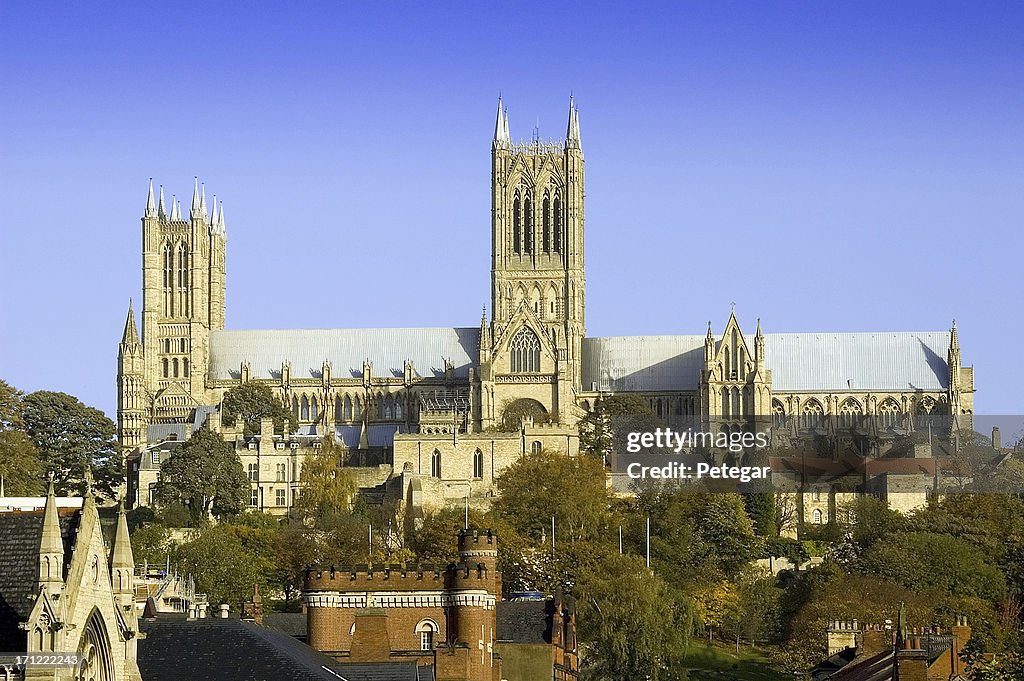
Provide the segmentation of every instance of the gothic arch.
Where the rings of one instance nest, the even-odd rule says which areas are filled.
[[[551,203],[549,193],[546,189],[543,199],[542,206],[542,251],[548,254],[551,250]]]
[[[816,398],[811,398],[805,402],[801,410],[800,421],[800,426],[802,429],[809,430],[820,428],[823,424],[824,420],[824,410],[820,402]]]
[[[858,426],[863,413],[863,408],[857,399],[850,397],[843,401],[839,409],[839,427],[848,429]]]
[[[518,189],[514,195],[513,201],[512,220],[513,224],[512,233],[512,239],[513,251],[516,255],[521,253],[522,219],[522,204],[520,195]]]
[[[781,401],[774,399],[772,401],[772,423],[774,427],[781,428],[785,426],[786,415],[784,406]]]
[[[902,411],[897,401],[891,397],[888,397],[879,405],[878,410],[879,424],[884,428],[892,428],[898,426],[901,420],[902,415]]]
[[[74,677],[75,681],[113,681],[115,676],[112,651],[106,625],[98,609],[94,608],[81,635],[77,650],[80,662]]]

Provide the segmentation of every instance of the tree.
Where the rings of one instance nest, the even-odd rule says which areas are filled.
[[[287,426],[289,432],[293,432],[297,426],[297,418],[273,393],[270,387],[262,383],[248,382],[227,390],[222,401],[222,420],[225,425],[235,425],[239,418],[243,421],[245,434],[250,435],[260,433],[260,419],[268,417],[273,419],[275,433],[282,434]]]
[[[592,538],[608,528],[610,516],[611,497],[606,485],[604,467],[600,462],[588,457],[571,457],[561,453],[542,450],[522,457],[504,471],[497,481],[500,494],[494,505],[496,516],[505,520],[523,535],[535,539],[548,536],[554,516],[557,536],[562,540],[570,542]]]
[[[551,421],[551,415],[546,412],[541,404],[535,400],[526,398],[510,401],[505,401],[501,407],[501,417],[498,428],[502,432],[518,432],[522,426],[522,419],[527,418],[531,419],[535,425],[545,424]]]
[[[190,575],[195,579],[196,590],[207,594],[211,604],[225,603],[240,604],[251,597],[254,583],[266,588],[273,580],[275,565],[268,557],[272,553],[273,545],[256,549],[252,546],[247,547],[239,536],[228,526],[210,527],[174,551],[172,561],[180,573]]]
[[[457,563],[459,558],[457,540],[458,533],[464,528],[466,521],[464,508],[449,507],[426,515],[421,525],[412,532],[410,547],[419,562],[443,566],[453,563]],[[469,527],[480,528],[486,524],[478,513],[471,511],[469,518]],[[499,535],[499,546],[504,543],[504,537]]]
[[[906,525],[905,520],[898,511],[889,508],[887,502],[872,497],[862,496],[843,505],[840,517],[844,520],[841,524],[843,530],[850,534],[855,542],[862,548],[868,548],[882,538],[895,534],[904,529]]]
[[[211,515],[221,516],[239,513],[247,506],[250,484],[232,444],[224,441],[219,435],[204,427],[194,433],[190,439],[172,455],[162,462],[160,479],[156,487],[157,498],[161,504],[181,503],[188,507],[193,523],[201,523]]]
[[[679,678],[678,658],[683,646],[682,632],[671,624],[676,620],[675,603],[665,582],[646,568],[642,560],[634,556],[611,555],[597,570],[587,572],[581,584],[577,601],[581,614],[580,618],[581,636],[588,644],[583,646],[583,665],[590,678],[602,681],[618,681],[622,679],[647,679],[661,681]]]
[[[660,424],[653,422],[653,414],[648,403],[638,396],[630,394],[621,394],[601,398],[595,404],[593,410],[579,421],[580,451],[588,455],[606,461],[617,445],[622,452],[626,432],[652,430]]]
[[[99,495],[110,498],[115,497],[124,477],[123,458],[118,449],[115,424],[97,409],[85,405],[73,396],[61,392],[38,391],[24,397],[22,414],[27,434],[38,449],[47,470],[53,477],[58,493],[84,494],[85,490],[86,469],[90,470],[94,481],[93,488]]]
[[[333,437],[327,436],[323,441],[319,451],[305,457],[300,474],[301,492],[294,505],[294,513],[317,528],[324,529],[331,527],[333,519],[340,514],[349,514],[352,500],[357,491],[357,487],[350,471],[341,466],[342,449],[335,444]]]
[[[0,430],[0,477],[4,482],[5,494],[12,496],[35,496],[43,494],[45,490],[44,466],[36,446],[26,434],[18,430]]]
[[[19,430],[23,429],[24,425],[22,417],[23,401],[24,396],[22,392],[18,390],[4,381],[0,379],[0,430]]]

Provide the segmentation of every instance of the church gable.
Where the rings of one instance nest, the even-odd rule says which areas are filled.
[[[506,325],[499,329],[494,340],[494,351],[492,355],[492,366],[496,374],[502,375],[529,374],[554,374],[557,369],[557,350],[553,341],[544,331],[540,322],[524,300],[516,312]]]

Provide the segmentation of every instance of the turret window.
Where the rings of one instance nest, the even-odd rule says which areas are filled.
[[[535,333],[524,326],[513,339],[510,346],[511,354],[511,369],[512,373],[533,372],[540,372],[540,343]]]
[[[516,195],[513,202],[513,231],[512,235],[513,245],[513,252],[517,254],[521,253],[521,227],[522,223],[521,206],[520,197]]]

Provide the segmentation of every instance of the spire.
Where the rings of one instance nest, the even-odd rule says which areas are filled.
[[[167,213],[165,207],[164,190],[162,185],[160,185],[159,193],[158,212],[158,216],[161,218],[167,218]]]
[[[761,363],[764,359],[764,336],[761,328],[760,317],[757,320],[757,327],[754,341],[755,361]]]
[[[199,206],[199,214],[202,218],[205,223],[209,221],[206,198],[205,193],[205,184],[202,184],[200,201]]]
[[[60,592],[63,585],[64,548],[56,502],[53,480],[51,476],[49,484],[45,505],[39,552],[39,585],[46,588],[48,594],[52,596]]]
[[[134,561],[131,547],[129,531],[127,525],[125,508],[123,500],[119,503],[118,516],[118,520],[115,532],[110,562],[111,568],[126,568],[130,570],[134,569]]]
[[[211,222],[212,227],[211,229],[212,233],[222,235],[222,236],[226,233],[224,220],[223,201],[218,204],[215,202],[213,216]]]
[[[950,349],[951,351],[955,350],[958,351],[959,347],[957,327],[956,320],[953,318],[951,330]]]
[[[170,221],[181,221],[180,202],[176,199],[176,195],[172,195]]]
[[[145,212],[145,217],[157,217],[157,209],[154,194],[153,181],[150,177],[147,200]]]
[[[712,330],[712,323],[709,319],[707,327],[706,340],[713,341],[714,338]]]
[[[573,94],[570,98],[568,119],[566,141],[566,147],[579,148],[581,142],[578,109],[575,104]]]
[[[140,342],[134,315],[132,302],[130,298],[129,308],[125,326],[121,342],[122,346],[137,344]]]
[[[201,203],[199,185],[199,183],[197,175],[194,179],[194,189],[190,213],[191,220],[201,216]]]
[[[510,140],[508,132],[507,111],[503,109],[502,100],[500,94],[499,96],[493,144],[495,148],[505,148],[510,144]]]

